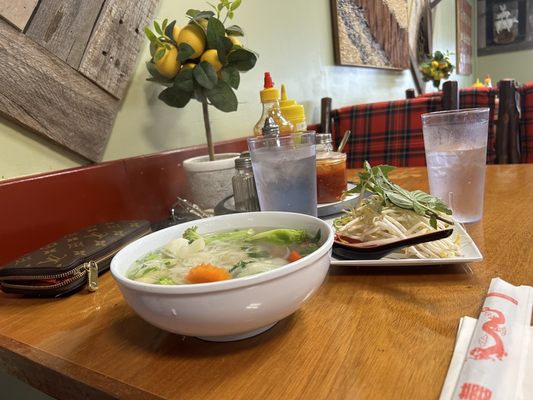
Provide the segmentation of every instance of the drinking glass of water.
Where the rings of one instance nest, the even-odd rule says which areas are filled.
[[[485,177],[488,130],[489,108],[469,109],[435,112],[422,115],[424,143],[430,190],[431,195],[438,197],[449,205],[456,221],[465,223],[478,221],[482,218]]]
[[[314,131],[286,136],[262,137],[249,138],[248,143],[260,207],[261,211],[283,211],[294,212],[317,216],[316,162],[315,135]]]

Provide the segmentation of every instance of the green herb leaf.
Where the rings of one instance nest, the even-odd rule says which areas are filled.
[[[193,9],[189,9],[186,13],[186,15],[191,16],[189,17],[195,18],[199,13],[200,15],[200,10]]]
[[[161,59],[164,55],[166,51],[166,49],[164,48],[159,48],[156,52],[154,56],[154,61],[157,61]]]
[[[235,94],[229,85],[229,84],[222,80],[219,80],[215,87],[211,89],[206,90],[207,97],[213,106],[220,110],[224,112],[231,112],[237,110],[238,103],[237,98]]]
[[[193,70],[193,75],[195,80],[203,87],[207,89],[213,89],[218,82],[218,78],[215,70],[211,64],[205,61],[201,61]]]

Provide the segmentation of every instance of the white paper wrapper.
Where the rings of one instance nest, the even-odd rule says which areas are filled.
[[[533,352],[528,352],[529,341],[533,331],[530,326],[533,296],[533,288],[526,286],[514,286],[496,277],[492,281],[478,320],[467,317],[461,318],[456,344],[447,377],[439,399],[481,400],[490,399],[533,399],[532,379],[525,376],[533,377]]]

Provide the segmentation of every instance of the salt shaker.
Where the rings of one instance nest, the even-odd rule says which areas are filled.
[[[235,159],[235,173],[232,178],[232,182],[234,197],[236,211],[258,211],[260,210],[256,188],[253,173],[251,160],[248,152],[243,152],[240,157]]]

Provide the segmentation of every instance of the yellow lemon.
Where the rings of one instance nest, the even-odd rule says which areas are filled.
[[[181,68],[182,70],[185,69],[194,69],[196,66],[196,64],[192,63],[188,63],[184,64]]]
[[[202,27],[203,28],[205,29],[203,30],[207,30],[208,22],[208,20],[204,18],[202,18],[197,21]]]
[[[218,57],[217,50],[215,49],[211,49],[204,52],[201,57],[201,61],[206,61],[212,65],[216,72],[217,72],[222,68],[222,64],[219,59]]]
[[[439,64],[438,61],[432,61],[432,64],[431,64],[433,68],[438,68]]]
[[[162,57],[154,62],[156,69],[160,74],[166,78],[170,79],[174,78],[179,70],[179,64],[177,60],[178,54],[178,49],[172,45],[170,49],[165,49],[165,53]]]
[[[206,41],[205,35],[201,27],[194,24],[190,24],[182,28],[178,36],[178,40],[177,41],[178,45],[182,43],[186,43],[194,49],[194,52],[191,58],[197,58],[204,52]]]
[[[230,35],[228,36],[227,36],[233,44],[234,45],[238,46],[242,46],[242,44],[238,38],[234,36]]]
[[[177,44],[178,42],[178,37],[181,30],[180,26],[174,25],[172,32],[172,38]]]

